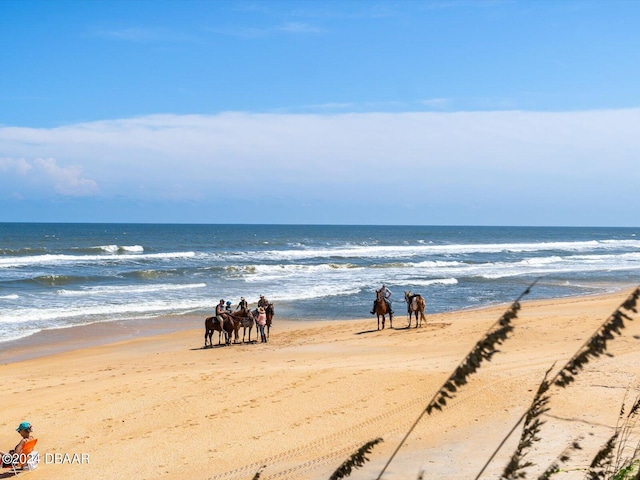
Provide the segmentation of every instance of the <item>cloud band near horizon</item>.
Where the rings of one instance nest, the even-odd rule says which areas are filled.
[[[487,223],[514,223],[513,216],[528,205],[555,209],[556,221],[571,225],[571,213],[578,208],[591,208],[604,218],[638,197],[640,143],[636,134],[640,119],[640,109],[575,112],[535,112],[515,111],[432,113],[368,113],[328,115],[223,113],[212,115],[157,115],[65,125],[56,128],[0,127],[0,201],[15,204],[67,198],[157,203],[176,202],[209,205],[232,200],[253,205],[272,202],[296,211],[312,203],[319,210],[348,204],[395,207],[400,211],[421,212],[420,223],[429,223],[447,209],[463,221],[480,212],[495,212],[487,217]],[[336,210],[337,223],[362,223],[342,218]],[[508,195],[512,208],[501,205]]]

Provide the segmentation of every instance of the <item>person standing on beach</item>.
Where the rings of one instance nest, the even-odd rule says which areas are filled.
[[[256,320],[256,323],[261,336],[261,343],[263,343],[267,342],[267,339],[265,333],[264,328],[266,324],[266,315],[265,308],[261,306],[258,309],[258,316]]]

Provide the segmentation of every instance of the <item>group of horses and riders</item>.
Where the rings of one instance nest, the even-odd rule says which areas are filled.
[[[391,301],[392,292],[383,284],[381,288],[376,290],[376,299],[373,304],[373,307],[370,313],[377,316],[378,324],[378,330],[385,328],[386,315],[389,315],[390,328],[393,328],[392,322],[393,318],[393,311]],[[423,298],[420,294],[414,294],[409,291],[405,291],[405,302],[407,303],[408,323],[408,328],[411,327],[412,315],[415,316],[416,323],[415,327],[421,326],[423,320],[426,321],[425,312],[424,314],[426,304]]]
[[[273,303],[268,301],[263,294],[260,298],[257,304],[257,308],[250,310],[248,306],[248,302],[242,296],[235,311],[232,308],[232,302],[221,299],[215,309],[215,315],[205,319],[205,347],[212,347],[212,337],[214,331],[219,331],[219,336],[218,343],[220,346],[222,335],[225,339],[225,345],[230,345],[233,334],[234,343],[239,343],[239,329],[243,327],[243,334],[242,343],[245,343],[245,338],[248,329],[248,343],[251,343],[251,332],[255,324],[257,331],[260,335],[262,344],[268,342],[270,329],[274,314],[274,308]]]
[[[242,296],[236,309],[232,310],[230,301],[225,302],[222,298],[216,308],[215,315],[205,319],[205,347],[211,347],[213,332],[218,330],[219,334],[218,345],[224,335],[226,345],[231,344],[231,338],[234,337],[234,343],[239,343],[239,329],[243,327],[243,344],[248,330],[248,342],[251,343],[251,331],[255,324],[262,343],[268,342],[270,329],[274,313],[273,303],[270,302],[261,294],[256,309],[250,310],[247,302]],[[391,300],[392,292],[383,284],[381,288],[376,290],[376,299],[373,304],[373,308],[370,313],[377,316],[378,330],[385,328],[386,316],[389,315],[389,326],[393,329],[393,312]],[[405,300],[407,304],[408,328],[411,328],[412,316],[415,316],[415,328],[422,326],[422,322],[426,321],[425,312],[425,301],[420,294],[414,294],[409,291],[404,291]]]

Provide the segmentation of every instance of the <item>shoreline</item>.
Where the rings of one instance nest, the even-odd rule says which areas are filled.
[[[353,480],[373,479],[428,401],[483,334],[505,311],[504,304],[480,309],[431,314],[422,328],[406,330],[406,316],[395,316],[394,328],[377,331],[375,317],[359,320],[293,321],[275,320],[270,342],[203,349],[203,327],[160,333],[130,338],[90,347],[82,347],[0,365],[5,387],[1,390],[0,449],[15,444],[15,423],[26,420],[33,423],[40,454],[88,454],[89,464],[44,463],[29,475],[35,480],[119,479],[124,463],[141,478],[177,479],[186,478],[237,480],[251,478],[261,465],[267,465],[261,478],[324,480],[358,447],[377,436],[385,439],[368,455],[370,462],[350,475]],[[632,288],[615,294],[523,301],[512,334],[492,360],[482,367],[448,404],[446,409],[420,423],[382,478],[389,480],[413,479],[423,467],[442,480],[472,479],[517,418],[528,406],[543,376],[554,361],[562,365],[631,293]],[[541,443],[533,458],[545,468],[576,434],[587,433],[582,452],[571,460],[582,466],[615,426],[621,401],[640,390],[640,317],[636,313],[626,329],[611,342],[608,353],[589,363],[568,390],[554,391]],[[513,449],[511,440],[485,475],[493,477]],[[63,342],[59,348],[74,346]]]
[[[1,343],[0,358],[0,365],[38,358],[58,353],[63,353],[85,348],[111,344],[135,338],[145,338],[195,328],[195,321],[201,317],[190,316],[172,317],[167,316],[152,319],[120,320],[98,322],[82,325],[42,330],[29,336]],[[203,323],[204,317],[199,322]]]
[[[188,330],[204,329],[204,315],[181,315],[160,316],[150,319],[117,320],[109,321],[97,321],[89,324],[42,330],[28,336],[0,343],[0,365],[38,358],[58,353],[63,353],[85,348],[111,344],[132,339],[149,337]],[[636,285],[624,284],[606,284],[606,292],[587,293],[554,298],[527,300],[526,296],[522,301],[533,302],[553,300],[560,301],[583,298],[601,297],[618,294],[624,291],[633,289]],[[303,324],[317,322],[354,322],[370,320],[377,321],[375,316],[357,318],[344,318],[313,320],[302,320],[276,317],[275,323],[285,322],[294,324]],[[433,313],[426,312],[427,316],[481,311],[488,309],[506,307],[512,303],[510,302],[468,307],[450,311]],[[404,308],[399,317],[396,305],[396,318],[406,318]],[[403,299],[395,301],[405,306]]]

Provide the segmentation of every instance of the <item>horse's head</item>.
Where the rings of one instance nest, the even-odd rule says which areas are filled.
[[[404,292],[405,294],[405,301],[409,302],[409,300],[412,294],[411,291],[406,291]]]

